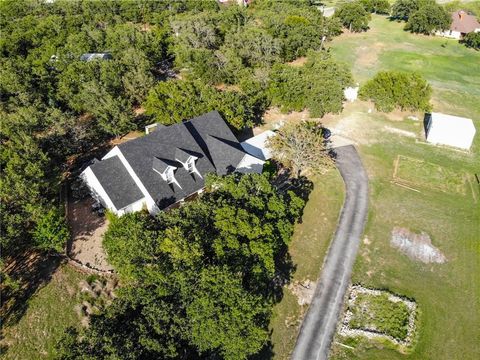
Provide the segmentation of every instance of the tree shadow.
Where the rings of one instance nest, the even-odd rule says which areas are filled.
[[[4,272],[17,282],[19,286],[15,289],[2,289],[1,306],[0,315],[2,319],[2,328],[16,324],[23,316],[28,308],[28,300],[40,289],[50,282],[54,273],[64,261],[64,257],[51,255],[32,250],[27,250],[14,257],[6,259],[5,264]]]

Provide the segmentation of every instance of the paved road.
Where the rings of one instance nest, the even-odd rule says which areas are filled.
[[[322,268],[321,275],[313,300],[303,321],[291,360],[326,360],[342,310],[344,298],[350,281],[351,273],[366,219],[368,207],[368,179],[356,149],[351,145],[336,148],[337,156],[337,166],[345,183],[346,191],[345,201],[340,216],[339,223]]]

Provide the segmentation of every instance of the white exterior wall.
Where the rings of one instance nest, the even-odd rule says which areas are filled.
[[[143,209],[146,204],[146,201],[144,197],[136,202],[127,206],[127,207],[120,209],[117,213],[119,216],[129,213],[140,211]]]
[[[119,214],[115,206],[102,186],[93,172],[90,167],[87,167],[80,176],[87,185],[91,192],[93,197],[103,205],[103,206],[116,214]]]
[[[461,33],[457,31],[449,30],[445,30],[447,31],[437,31],[435,34],[438,36],[460,40],[462,37]]]
[[[138,177],[135,173],[130,165],[117,146],[115,146],[112,150],[107,153],[101,160],[107,159],[114,156],[118,156],[122,163],[125,167],[130,175],[133,179],[145,197],[145,201],[147,206],[148,211],[152,214],[156,214],[160,210],[156,205],[154,200]]]

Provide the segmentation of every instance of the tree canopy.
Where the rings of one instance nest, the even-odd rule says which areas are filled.
[[[270,138],[267,146],[271,149],[273,158],[291,169],[293,175],[298,176],[303,172],[323,173],[329,168],[333,166],[333,160],[326,145],[321,124],[313,121],[304,121],[298,124],[290,123],[283,126],[277,131],[276,135]]]
[[[167,125],[187,120],[194,117],[213,110],[218,110],[227,122],[234,128],[239,130],[247,126],[251,126],[254,124],[255,116],[251,109],[251,105],[249,98],[237,91],[221,91],[211,86],[206,85],[199,81],[180,81],[173,80],[169,81],[161,82],[150,90],[145,103],[146,115],[152,115],[155,121]]]
[[[371,18],[369,13],[363,3],[359,1],[354,1],[352,2],[348,2],[341,4],[335,12],[334,16],[339,19],[343,26],[348,29],[352,32],[360,32],[368,30],[368,24]]]
[[[364,100],[370,100],[374,102],[376,107],[379,111],[388,112],[393,111],[396,107],[401,110],[422,111],[429,111],[431,106],[429,102],[432,94],[432,90],[429,84],[420,74],[395,71],[384,71],[376,74],[374,78],[370,80],[361,87],[359,94],[360,98]]]
[[[269,90],[272,68],[321,48],[324,43],[342,32],[338,18],[326,19],[310,1],[283,1],[257,0],[247,7],[221,5],[215,0],[142,1],[60,0],[52,2],[32,0],[16,1],[0,1],[0,31],[0,114],[3,118],[0,143],[0,165],[2,169],[0,188],[0,217],[1,244],[5,254],[23,246],[40,246],[33,234],[40,220],[53,208],[59,208],[58,193],[70,176],[74,176],[81,165],[79,160],[91,157],[90,151],[151,121],[174,123],[217,108],[233,128],[240,129],[258,121],[271,102]],[[316,113],[338,109],[338,102],[329,98],[318,85],[316,102],[312,101],[307,105],[319,108]],[[81,56],[87,53],[106,53],[108,58],[87,59]],[[142,112],[143,104],[147,109],[147,115]]]
[[[335,60],[326,53],[309,53],[307,63],[301,67],[296,67],[289,65],[280,64],[273,67],[271,77],[272,78],[269,90],[273,104],[279,106],[283,112],[294,111],[300,111],[308,107],[311,117],[321,117],[327,113],[337,113],[341,111],[344,98],[343,89],[352,83],[352,76],[350,71],[346,65]]]
[[[478,50],[480,50],[480,34],[479,32],[475,33],[476,32],[471,32],[467,34],[466,34],[462,41],[465,45],[465,46]]]
[[[391,16],[393,19],[402,20],[407,22],[404,29],[416,33],[421,33],[426,35],[430,35],[435,31],[441,31],[446,29],[450,26],[451,18],[449,14],[444,7],[438,4],[433,0],[397,0],[392,7],[392,12]]]
[[[245,175],[236,174],[225,177],[210,176],[207,181],[208,192],[200,198],[177,209],[161,213],[155,218],[140,213],[114,218],[106,234],[104,243],[109,259],[126,285],[105,313],[93,317],[89,328],[80,333],[70,332],[59,345],[59,359],[67,359],[109,357],[121,359],[217,357],[228,359],[244,359],[260,350],[268,339],[268,320],[280,286],[278,280],[289,276],[282,273],[289,261],[286,250],[293,230],[293,225],[303,207],[304,201],[292,192],[279,193],[263,175]]]

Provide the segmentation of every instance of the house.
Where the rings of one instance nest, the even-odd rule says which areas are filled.
[[[452,13],[452,22],[449,30],[444,31],[440,31],[436,33],[437,35],[455,39],[459,40],[463,38],[467,33],[474,32],[480,32],[480,24],[475,16],[469,14],[462,10]]]
[[[432,112],[431,114],[425,114],[424,124],[426,135],[426,141],[435,144],[446,145],[467,150],[469,150],[472,144],[476,131],[475,127],[471,119],[455,116]]]
[[[101,160],[90,165],[82,172],[81,177],[90,189],[93,196],[107,208],[118,215],[146,209],[152,214],[181,202],[185,199],[203,191],[205,184],[205,176],[209,173],[224,175],[234,171],[245,172],[262,172],[264,161],[246,152],[228,126],[216,110],[187,121],[169,126],[159,125],[149,129],[149,133],[144,136],[113,147]]]
[[[97,59],[104,60],[108,60],[113,59],[112,55],[109,53],[85,53],[80,56],[80,60],[88,62]]]

